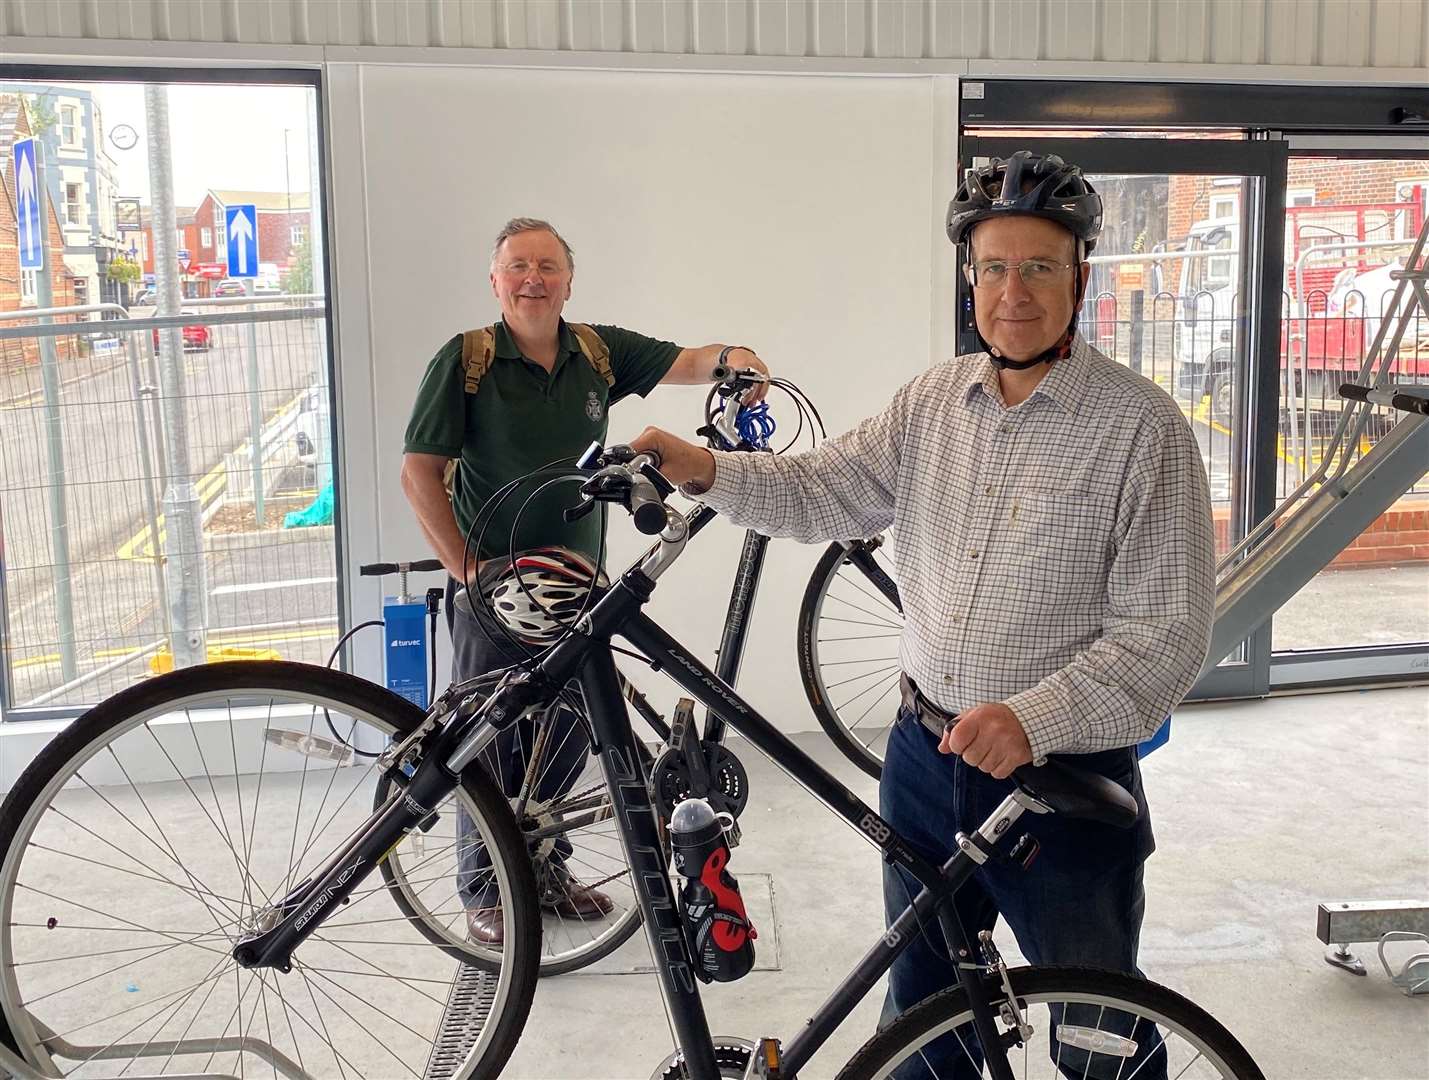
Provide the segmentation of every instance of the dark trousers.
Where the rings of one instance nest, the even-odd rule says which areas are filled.
[[[1130,830],[1052,815],[1023,814],[1013,830],[1033,833],[1042,848],[1029,870],[992,859],[983,865],[955,896],[955,906],[970,941],[976,946],[976,933],[993,927],[999,915],[1006,920],[1029,964],[1090,966],[1140,975],[1135,962],[1144,908],[1142,866],[1154,847],[1134,747],[1094,754],[1067,756],[1067,762],[1113,779],[1131,791],[1141,807],[1141,820]],[[880,789],[880,815],[926,859],[940,866],[954,853],[956,832],[974,832],[1014,787],[937,750],[938,739],[912,715],[901,708],[886,751]],[[892,967],[882,1021],[884,1025],[925,998],[958,982],[937,922],[931,922]],[[982,1053],[970,1025],[944,1036],[897,1072],[898,1080],[967,1080],[981,1076]],[[1135,1073],[1139,1080],[1165,1080],[1164,1049],[1143,1022],[1134,1033],[1141,1047],[1131,1061],[1096,1055],[1089,1064],[1085,1051],[1061,1047],[1060,1070],[1067,1077],[1109,1078]],[[911,874],[884,864],[885,917],[891,925],[921,888]],[[1094,1005],[1053,1010],[1053,1024],[1080,1024],[1129,1035],[1132,1021],[1122,1013],[1101,1015]]]
[[[483,605],[477,605],[477,619],[455,609],[452,602],[457,584],[449,579],[446,598],[449,630],[453,641],[453,681],[467,680],[519,662],[527,655],[509,641]],[[562,797],[570,791],[585,769],[590,749],[583,725],[570,709],[561,708],[549,730],[545,751],[527,807]],[[465,907],[495,907],[500,899],[489,858],[473,822],[458,804],[458,888]],[[519,795],[536,740],[536,724],[525,718],[495,739],[476,760],[493,774],[505,795],[512,799]],[[573,849],[563,835],[533,851],[539,873],[562,867]]]

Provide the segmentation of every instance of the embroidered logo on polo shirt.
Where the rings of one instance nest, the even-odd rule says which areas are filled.
[[[593,422],[598,422],[602,419],[603,413],[603,405],[595,391],[589,391],[585,407],[585,411],[589,419]]]

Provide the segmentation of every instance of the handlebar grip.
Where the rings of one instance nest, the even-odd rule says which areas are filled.
[[[359,570],[360,576],[383,576],[401,572],[405,568],[407,572],[435,572],[443,569],[443,565],[439,559],[430,559],[418,560],[405,564],[388,562],[360,565]]]
[[[636,475],[633,480],[630,495],[630,510],[637,529],[643,534],[654,535],[663,531],[667,523],[666,508],[655,486],[647,479],[642,476]]]
[[[1400,411],[1425,415],[1429,415],[1429,397],[1422,397],[1416,394],[1397,393],[1394,387],[1383,389],[1376,389],[1364,387],[1357,384],[1345,383],[1339,388],[1340,396],[1352,400],[1385,405]]]

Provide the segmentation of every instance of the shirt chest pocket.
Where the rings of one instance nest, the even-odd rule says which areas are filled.
[[[1027,488],[1016,493],[1010,501],[1005,524],[1009,544],[1004,546],[1004,553],[1028,579],[1029,586],[1065,600],[1093,602],[1102,595],[1115,543],[1114,535],[1117,501],[1114,493],[1075,487],[1067,489]]]

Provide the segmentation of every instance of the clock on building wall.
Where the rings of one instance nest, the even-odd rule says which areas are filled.
[[[119,124],[112,129],[109,137],[111,142],[118,150],[125,151],[132,149],[138,142],[138,132],[129,124]]]

